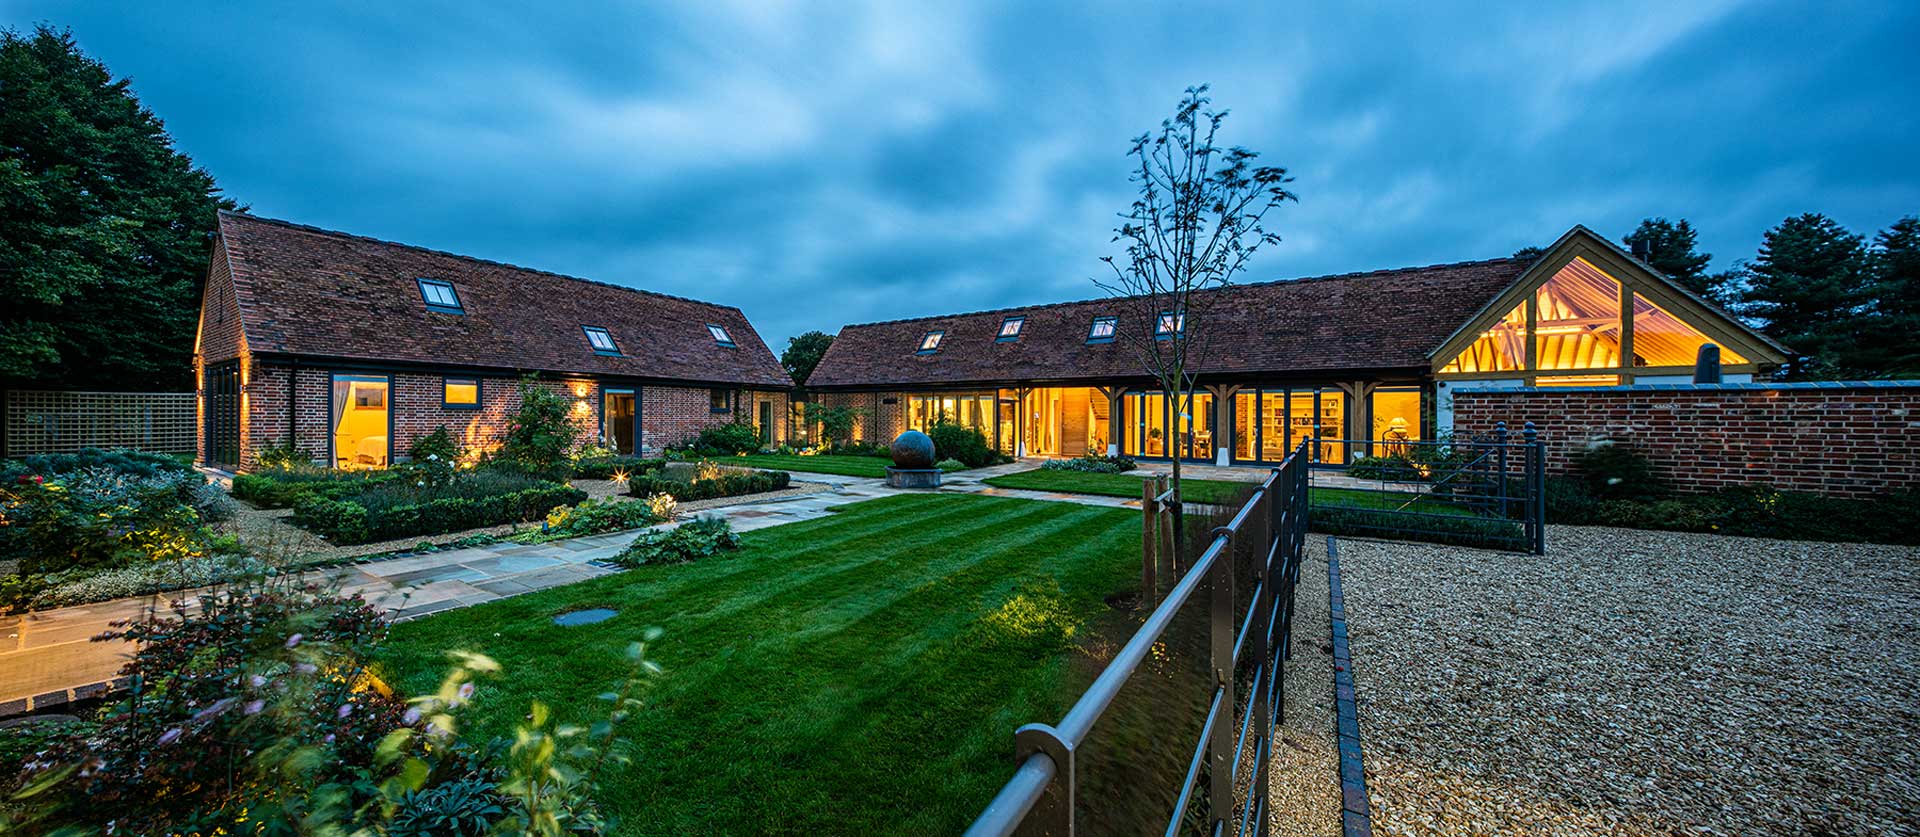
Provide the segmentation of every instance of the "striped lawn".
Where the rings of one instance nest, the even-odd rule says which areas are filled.
[[[651,687],[650,705],[625,731],[636,746],[633,762],[605,779],[600,801],[621,820],[621,833],[953,833],[963,828],[1012,772],[1011,731],[1024,722],[1056,719],[1098,671],[1079,648],[1093,635],[1122,640],[1130,627],[1103,603],[1107,595],[1136,587],[1140,537],[1135,513],[1080,505],[973,496],[892,496],[845,507],[832,517],[748,533],[741,553],[690,565],[645,568],[396,625],[383,659],[407,690],[423,693],[439,683],[445,649],[476,649],[502,662],[507,674],[487,685],[467,721],[480,735],[505,732],[535,698],[552,704],[564,720],[589,721],[602,705],[593,698],[621,676],[620,651],[650,625],[666,630],[653,655],[668,671]],[[605,623],[566,629],[550,624],[555,613],[589,607],[613,607],[621,614]]]

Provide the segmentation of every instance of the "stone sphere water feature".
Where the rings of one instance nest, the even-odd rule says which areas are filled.
[[[897,437],[889,447],[895,465],[887,469],[886,485],[898,488],[938,488],[941,483],[941,473],[935,466],[935,450],[932,440],[926,434],[916,430],[908,430]]]

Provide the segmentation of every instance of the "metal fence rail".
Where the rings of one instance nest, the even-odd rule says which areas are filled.
[[[1267,834],[1271,739],[1279,713],[1284,660],[1289,656],[1294,597],[1307,530],[1308,457],[1305,442],[1269,475],[1226,526],[1221,526],[1128,641],[1057,724],[1027,724],[1014,733],[1018,770],[968,829],[969,835],[1075,834],[1088,812],[1109,806],[1114,800],[1081,798],[1086,784],[1082,755],[1097,738],[1096,725],[1108,714],[1125,687],[1142,681],[1143,663],[1168,652],[1169,632],[1191,604],[1205,620],[1205,651],[1211,676],[1205,714],[1169,810],[1160,811],[1166,822],[1129,821],[1127,831],[1161,830],[1170,835],[1186,830],[1212,834]],[[1164,726],[1147,729],[1154,749],[1184,748]]]
[[[196,410],[194,393],[82,392],[13,390],[4,393],[4,456],[73,452],[85,448],[128,448],[161,453],[190,453],[196,450]]]

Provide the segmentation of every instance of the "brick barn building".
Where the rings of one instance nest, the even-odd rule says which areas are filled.
[[[485,450],[497,444],[518,401],[517,384],[529,374],[571,401],[582,435],[625,453],[651,452],[689,439],[702,428],[735,421],[753,422],[770,444],[784,440],[790,379],[739,309],[232,212],[221,212],[206,284],[195,351],[200,463],[229,470],[249,470],[262,449],[291,442],[317,464],[345,468],[383,467],[403,457],[413,441],[443,425],[471,449]]]
[[[1699,348],[1708,342],[1720,346],[1727,382],[1743,382],[1786,361],[1785,350],[1585,227],[1575,227],[1533,260],[1510,258],[1231,286],[1199,293],[1185,312],[1143,310],[1136,300],[1114,298],[844,326],[806,385],[824,403],[858,407],[865,415],[857,435],[879,441],[944,418],[977,427],[1007,454],[1049,456],[1113,453],[1141,459],[1174,459],[1222,464],[1276,464],[1307,438],[1319,462],[1337,464],[1452,431],[1454,394],[1473,390],[1666,384],[1690,381]],[[1193,340],[1199,388],[1188,411],[1156,389],[1138,345],[1148,340]]]

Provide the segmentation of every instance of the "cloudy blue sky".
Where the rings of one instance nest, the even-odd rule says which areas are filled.
[[[1286,241],[1261,255],[1248,279],[1279,278],[1500,256],[1583,223],[1617,238],[1647,214],[1692,219],[1719,268],[1752,254],[1764,229],[1792,212],[1824,211],[1863,233],[1920,210],[1919,3],[1615,2],[1590,6],[1529,3],[1490,13],[1486,4],[1084,4],[840,5],[704,2],[676,6],[473,3],[260,4],[4,2],[0,26],[68,25],[84,48],[122,75],[232,196],[265,215],[741,306],[776,349],[797,332],[861,321],[1088,297],[1117,211],[1128,203],[1126,139],[1157,124],[1188,84],[1207,81],[1231,115],[1225,137],[1293,170],[1300,199],[1274,219]]]

